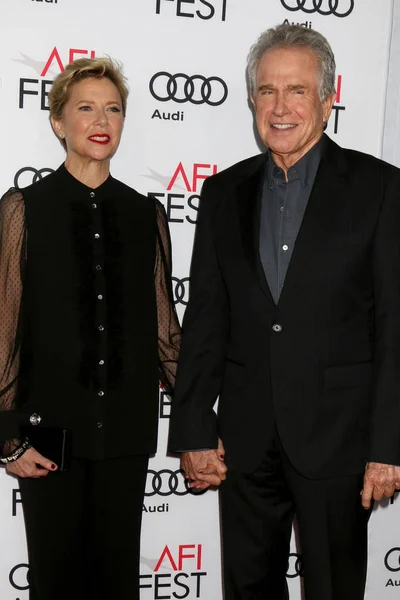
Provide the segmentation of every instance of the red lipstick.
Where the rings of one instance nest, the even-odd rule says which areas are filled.
[[[109,143],[111,138],[108,134],[97,134],[95,135],[89,136],[88,139],[90,141],[101,145],[105,145]]]

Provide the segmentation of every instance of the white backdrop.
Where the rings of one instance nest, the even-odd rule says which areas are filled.
[[[400,167],[400,0],[394,0],[393,5],[393,16],[391,37],[390,56],[388,73],[387,92],[387,99],[385,117],[385,121],[383,145],[383,158],[387,161]]]
[[[337,59],[340,93],[327,133],[338,143],[380,156],[382,150],[390,34],[392,27],[392,0],[100,0],[0,0],[0,88],[2,127],[0,189],[4,191],[13,184],[23,187],[57,167],[63,161],[63,151],[49,128],[46,96],[54,76],[74,57],[107,54],[122,61],[131,91],[123,140],[112,166],[113,175],[145,194],[156,194],[167,208],[173,243],[174,289],[180,317],[187,303],[190,257],[200,189],[205,177],[259,151],[253,130],[253,117],[248,105],[245,84],[245,60],[249,48],[262,30],[287,20],[320,30],[331,42]],[[166,457],[169,404],[161,392],[159,448],[151,462],[144,504],[141,567],[142,600],[179,598],[221,600],[218,494],[210,491],[197,497],[187,493],[176,458]],[[6,542],[0,548],[0,596],[2,600],[28,600],[28,573],[22,513],[17,482],[0,471],[0,539]],[[375,509],[370,525],[370,557],[367,600],[398,598],[395,585],[400,586],[400,517],[398,504],[385,503]],[[292,600],[300,600],[301,565],[294,544],[288,574]],[[124,498],[119,498],[120,509],[124,509]]]

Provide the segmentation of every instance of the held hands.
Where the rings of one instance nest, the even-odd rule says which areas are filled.
[[[7,473],[20,477],[27,478],[29,477],[34,478],[39,478],[47,475],[51,471],[56,471],[58,467],[51,461],[40,454],[33,448],[29,448],[16,461],[8,463],[6,466]]]
[[[190,487],[199,490],[203,490],[211,486],[219,486],[226,477],[227,468],[224,462],[225,451],[221,440],[219,438],[218,445],[218,449],[189,452],[185,452],[181,454],[181,467],[185,473],[186,478],[190,480]]]
[[[364,485],[361,493],[362,499],[362,506],[366,509],[370,508],[372,498],[378,501],[385,497],[389,497],[393,496],[395,490],[400,488],[400,467],[396,466],[373,462],[368,462],[366,468],[364,478]]]

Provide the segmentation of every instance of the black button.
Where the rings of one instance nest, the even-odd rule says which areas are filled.
[[[102,269],[101,265],[96,265],[96,267],[95,267],[97,271],[101,271]]]
[[[103,423],[99,421],[98,423],[97,421],[97,426],[99,429],[103,427]]]
[[[91,192],[90,193],[90,197],[93,198],[95,197],[95,192],[93,191]]]
[[[31,425],[35,426],[39,425],[42,419],[40,415],[36,413],[33,413],[29,418]]]

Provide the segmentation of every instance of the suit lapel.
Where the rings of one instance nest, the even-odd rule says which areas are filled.
[[[239,215],[244,253],[254,275],[263,292],[272,303],[275,304],[261,262],[259,250],[261,208],[262,189],[266,164],[266,154],[258,156],[255,169],[250,176],[241,182],[237,189],[237,195],[239,211]]]
[[[346,165],[343,153],[340,147],[326,137],[324,150],[314,184],[292,254],[279,302],[279,306],[290,297],[294,287],[304,279],[304,274],[308,267],[308,263],[321,253],[327,240],[325,236],[331,230],[334,223],[341,218],[343,204],[345,200],[345,177]]]

